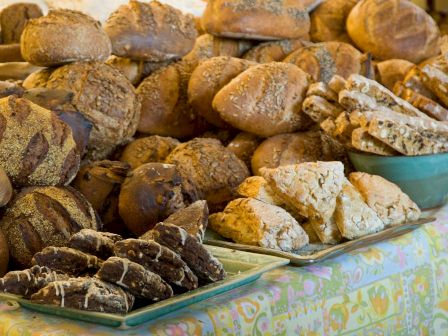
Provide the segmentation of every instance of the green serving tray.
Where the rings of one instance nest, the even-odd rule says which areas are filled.
[[[290,260],[278,257],[263,255],[214,246],[210,246],[206,245],[206,248],[217,258],[222,262],[228,275],[226,279],[197,289],[154,304],[137,309],[125,315],[92,312],[48,305],[35,304],[27,300],[15,295],[0,293],[0,298],[18,302],[23,307],[43,313],[55,315],[71,319],[84,321],[122,329],[133,327],[152,320],[187,306],[253,282],[257,279],[264,273],[275,268],[288,264]]]

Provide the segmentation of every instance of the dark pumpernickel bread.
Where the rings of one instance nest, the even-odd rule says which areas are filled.
[[[35,4],[31,3],[17,3],[8,6],[2,9],[0,13],[0,23],[1,39],[3,44],[19,43],[23,31],[25,26],[30,19],[36,18],[42,16],[43,14],[39,6]]]
[[[126,239],[116,243],[114,249],[115,255],[119,257],[128,259],[143,266],[150,271],[158,275],[168,283],[189,290],[194,289],[198,287],[198,279],[187,265],[178,254],[152,240],[132,239]]]
[[[97,230],[100,226],[93,209],[81,194],[71,187],[35,187],[22,190],[13,201],[0,222],[0,226],[6,237],[10,250],[11,259],[15,265],[23,268],[29,266],[33,255],[48,246],[66,246],[71,235],[85,228]]]
[[[171,224],[159,223],[153,229],[155,241],[168,247],[179,254],[199,279],[205,283],[214,282],[225,279],[226,273],[223,266],[220,261],[213,256],[198,240],[196,237],[190,234],[182,228]]]
[[[64,281],[54,281],[31,296],[31,301],[35,303],[53,305],[67,308],[71,308],[98,312],[124,314],[130,311],[134,303],[134,296],[129,293],[118,286],[103,281],[93,277],[80,277],[71,279]]]
[[[125,258],[111,257],[104,262],[97,274],[97,277],[105,281],[116,284],[135,296],[154,301],[158,301],[166,299],[173,296],[173,290],[160,276],[146,269],[141,265]]]
[[[114,244],[123,239],[120,235],[107,232],[101,232],[90,229],[84,229],[72,235],[69,241],[68,245],[69,247],[80,251],[89,254],[93,255],[101,259],[105,260],[110,257],[114,255]]]

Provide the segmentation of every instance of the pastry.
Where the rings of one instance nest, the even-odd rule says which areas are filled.
[[[42,11],[37,4],[29,3],[15,3],[3,8],[0,14],[1,40],[3,44],[19,43],[24,28],[29,20],[32,19],[37,18],[43,15]]]
[[[307,92],[307,97],[314,96],[318,96],[332,103],[338,103],[338,94],[340,90],[336,92],[331,89],[327,83],[321,82],[317,82],[310,84],[310,85]],[[340,76],[336,75],[331,78],[339,77]]]
[[[316,95],[311,95],[306,98],[303,102],[302,108],[303,112],[309,116],[314,122],[320,123],[329,118],[333,119],[340,115],[344,111],[341,107],[336,104],[331,103],[324,98]]]
[[[105,260],[114,255],[114,244],[123,239],[120,235],[107,232],[101,232],[90,229],[82,229],[82,230],[72,235],[68,243],[68,246],[73,249],[83,252],[87,254],[93,255],[103,260]]]
[[[391,147],[390,147],[381,141],[370,135],[366,129],[362,128],[356,128],[351,134],[351,143],[354,148],[363,152],[365,152],[385,156],[392,156],[399,155],[399,153]]]
[[[251,49],[243,55],[243,58],[247,60],[259,63],[280,62],[292,52],[305,46],[305,44],[302,39],[287,39],[285,40],[273,41],[261,43]]]
[[[342,236],[336,222],[334,215],[328,219],[318,218],[313,218],[309,219],[309,223],[318,237],[321,243],[330,245],[334,245],[342,242]]]

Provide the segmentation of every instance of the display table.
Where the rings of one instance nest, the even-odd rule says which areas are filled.
[[[121,335],[249,335],[334,335],[338,334],[363,335],[448,335],[448,205],[433,213],[439,220],[404,236],[365,248],[323,263],[303,268],[285,267],[270,272],[252,284],[186,308],[134,329],[118,330],[40,314],[0,301],[0,335]]]

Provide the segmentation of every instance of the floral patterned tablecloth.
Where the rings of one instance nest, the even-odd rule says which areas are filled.
[[[133,329],[123,331],[36,313],[0,302],[0,335],[77,335],[167,335],[171,336],[192,335],[405,335],[448,335],[448,205],[436,213],[438,220],[404,236],[368,247],[323,263],[303,268],[285,267],[270,272],[254,283],[189,307]]]

